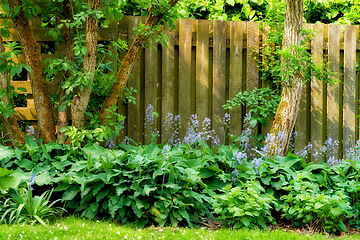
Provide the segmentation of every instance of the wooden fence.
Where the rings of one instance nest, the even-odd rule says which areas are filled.
[[[225,112],[222,105],[240,91],[262,87],[268,85],[261,80],[257,64],[249,52],[258,52],[262,42],[262,33],[256,22],[239,22],[178,19],[176,30],[170,32],[168,27],[163,27],[162,32],[168,36],[168,47],[157,45],[145,49],[136,63],[129,85],[139,90],[136,96],[137,104],[119,104],[119,111],[127,117],[123,134],[137,141],[144,142],[144,121],[146,108],[151,104],[160,117],[157,121],[157,128],[163,135],[166,131],[164,124],[167,113],[181,114],[180,136],[184,136],[188,126],[190,116],[196,113],[200,123],[207,117],[212,120],[212,128],[216,130],[221,140],[225,135],[222,122]],[[306,84],[295,129],[298,133],[296,148],[301,149],[311,141],[315,149],[319,149],[328,137],[340,142],[341,151],[350,147],[359,139],[358,101],[359,97],[359,75],[356,69],[356,63],[359,58],[359,26],[343,25],[304,24],[304,28],[313,29],[316,33],[310,44],[311,52],[316,62],[320,64],[329,64],[330,68],[341,82],[330,87],[314,78]],[[145,18],[133,17],[126,17],[117,24],[113,23],[108,28],[100,30],[100,41],[114,41],[118,38],[127,40],[130,45],[135,36],[133,28]],[[19,119],[36,120],[36,116],[29,81],[12,81],[15,87],[21,86],[27,88],[27,108],[17,108]],[[245,108],[238,108],[231,111],[230,134],[241,134]],[[38,41],[50,42],[54,40],[43,35],[48,29],[39,27],[39,23],[34,23],[33,27]],[[55,45],[55,55],[63,51],[63,44]],[[55,83],[50,83],[53,92],[59,87]],[[267,133],[269,127],[258,130],[262,133]],[[43,57],[52,57],[52,55],[44,55]]]

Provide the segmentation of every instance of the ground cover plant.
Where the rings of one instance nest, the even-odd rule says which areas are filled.
[[[25,218],[26,214],[19,212],[19,218],[10,217],[10,212],[7,203],[17,188],[28,187],[28,192],[39,197],[46,191],[53,190],[53,201],[61,198],[61,204],[49,205],[51,210],[55,207],[62,207],[70,214],[74,214],[91,219],[109,219],[126,225],[139,227],[152,226],[187,226],[197,228],[207,226],[264,229],[276,223],[284,223],[297,228],[305,228],[331,234],[340,234],[350,228],[359,228],[358,216],[359,168],[356,157],[360,148],[357,144],[353,151],[354,160],[334,161],[334,151],[328,148],[337,144],[328,144],[318,153],[312,153],[309,145],[302,151],[284,156],[268,156],[266,145],[273,139],[269,135],[264,146],[248,154],[251,128],[245,129],[242,135],[234,139],[230,145],[208,145],[210,138],[215,142],[214,132],[206,128],[200,129],[195,115],[185,139],[156,145],[154,138],[147,145],[109,144],[104,146],[92,141],[82,146],[61,144],[53,142],[43,145],[33,137],[28,137],[24,147],[16,149],[0,145],[0,187],[2,192],[0,203],[1,220],[6,223]],[[313,158],[317,157],[318,163],[308,162],[307,157],[312,154]],[[45,216],[38,222],[47,221],[49,217]],[[152,129],[152,136],[156,136],[156,129]]]

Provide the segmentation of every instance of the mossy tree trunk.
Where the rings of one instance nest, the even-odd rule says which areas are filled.
[[[10,114],[9,118],[2,114],[0,114],[0,122],[2,122],[3,126],[2,132],[3,132],[5,139],[14,140],[12,141],[7,142],[14,147],[16,147],[18,143],[19,144],[21,145],[25,143],[25,137],[18,124],[17,120],[14,115],[15,114]],[[0,73],[0,89],[5,89],[7,93],[8,91],[9,93],[9,73],[10,72],[6,71],[2,73]],[[0,99],[4,105],[5,107],[9,104],[13,104],[13,103],[10,98],[7,95]],[[0,35],[0,54],[4,53],[5,52],[4,43],[2,38]]]
[[[34,34],[30,26],[29,21],[26,17],[26,14],[21,0],[9,0],[8,3],[11,10],[18,13],[13,17],[15,31],[18,38],[23,49],[26,64],[31,68],[30,75],[31,88],[33,93],[36,112],[37,113],[38,125],[40,132],[40,136],[44,141],[45,144],[55,140],[55,124],[50,95],[47,87],[45,75],[43,73],[43,69],[41,53],[39,44],[36,42]]]
[[[74,45],[73,28],[65,26],[64,24],[64,34],[65,55],[67,59],[68,60],[74,62],[75,57],[74,54]],[[59,118],[58,129],[59,130],[58,137],[60,143],[64,142],[64,133],[59,131],[61,129],[68,126],[70,118],[69,117],[69,108],[67,107],[62,111],[58,113]],[[70,0],[64,0],[63,5],[63,20],[67,20],[71,22],[72,22],[72,16],[71,5]],[[65,90],[61,87],[59,91],[60,95],[59,106],[63,105],[64,101],[63,97],[65,94]],[[64,77],[63,81],[71,77],[71,73],[70,71],[66,71],[65,73],[64,71]]]
[[[84,74],[86,74],[89,79],[87,80],[90,85],[94,81],[94,77],[96,65],[96,60],[98,37],[98,19],[91,15],[87,18],[86,25],[86,44],[87,52],[84,58],[84,62],[83,66],[84,70]],[[78,92],[72,101],[71,105],[71,109],[72,125],[78,128],[84,127],[86,123],[86,110],[90,99],[91,91],[91,86],[88,85]],[[100,8],[100,0],[89,0],[88,3],[92,11]]]
[[[290,82],[282,81],[282,89],[281,100],[270,132],[276,139],[271,145],[271,149],[270,154],[277,152],[284,154],[287,152],[291,135],[294,128],[295,123],[299,108],[299,106],[303,85],[303,77],[300,75],[291,77]],[[303,0],[285,0],[285,21],[284,32],[283,47],[286,48],[292,47],[291,51],[294,55],[297,54],[293,46],[300,46],[302,36],[303,14],[303,7],[304,3]]]
[[[136,36],[123,61],[118,71],[117,76],[117,81],[113,85],[110,94],[106,98],[100,112],[100,117],[99,117],[103,124],[107,123],[106,122],[106,116],[110,113],[105,110],[110,109],[112,105],[117,104],[119,96],[123,91],[127,83],[130,74],[132,70],[136,60],[140,54],[151,35],[147,33],[153,30],[154,27],[159,24],[159,23],[166,13],[161,11],[159,14],[159,9],[154,5],[149,11],[145,24],[146,33],[143,33]],[[175,6],[179,0],[169,0],[168,4],[171,7]]]

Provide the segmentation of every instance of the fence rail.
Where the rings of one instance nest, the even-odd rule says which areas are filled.
[[[240,22],[179,19],[176,24],[177,28],[173,32],[165,25],[161,31],[168,36],[168,46],[155,45],[144,50],[137,61],[128,84],[140,91],[136,94],[137,104],[119,104],[119,112],[127,116],[123,135],[144,143],[144,120],[146,108],[151,104],[160,115],[156,128],[163,134],[167,131],[163,124],[168,113],[181,114],[180,136],[185,136],[190,116],[196,113],[200,123],[206,118],[212,119],[212,128],[216,130],[221,140],[225,134],[222,122],[225,112],[222,106],[229,99],[235,96],[237,92],[266,86],[268,83],[262,81],[252,53],[258,53],[264,37],[256,22]],[[343,25],[304,24],[304,29],[311,29],[316,32],[315,37],[309,44],[309,48],[317,64],[328,64],[336,79],[342,81],[330,87],[314,78],[306,83],[295,128],[299,134],[296,144],[296,149],[301,149],[310,141],[318,151],[328,137],[340,142],[340,153],[349,148],[359,137],[358,101],[359,97],[359,72],[356,68],[356,62],[360,60],[359,26]],[[118,23],[113,23],[106,29],[100,29],[100,41],[114,41],[120,38],[131,43],[135,36],[133,28],[145,18],[126,16]],[[27,107],[17,109],[19,119],[37,120],[29,80],[25,81],[11,81],[15,87],[25,87],[27,91]],[[239,135],[242,130],[242,124],[245,112],[245,108],[238,108],[230,111],[231,121],[229,133]],[[49,42],[54,41],[43,34],[49,29],[39,27],[39,22],[34,21],[33,27],[38,41]],[[61,54],[63,50],[63,43],[55,46],[55,54]],[[55,93],[59,86],[55,83],[49,83],[50,90]],[[269,126],[258,130],[260,134],[269,131]],[[17,40],[13,34],[9,41]],[[53,56],[44,54],[43,58]]]

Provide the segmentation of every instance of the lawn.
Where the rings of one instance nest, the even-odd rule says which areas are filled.
[[[0,230],[0,239],[24,239],[28,240],[37,239],[64,239],[68,240],[73,239],[136,239],[164,239],[168,240],[173,239],[179,240],[202,239],[219,239],[223,240],[228,239],[244,239],[249,240],[262,239],[280,239],[289,240],[294,239],[298,240],[307,239],[329,239],[326,235],[313,234],[304,235],[293,232],[286,232],[282,230],[270,231],[240,229],[236,230],[231,229],[209,230],[204,228],[200,229],[179,228],[169,227],[165,228],[155,227],[151,227],[140,229],[136,229],[119,225],[113,222],[105,221],[94,221],[82,219],[74,217],[69,217],[64,219],[54,222],[47,228],[41,225],[25,225],[21,224],[5,225],[1,225]],[[360,239],[360,235],[348,235],[340,239]]]

